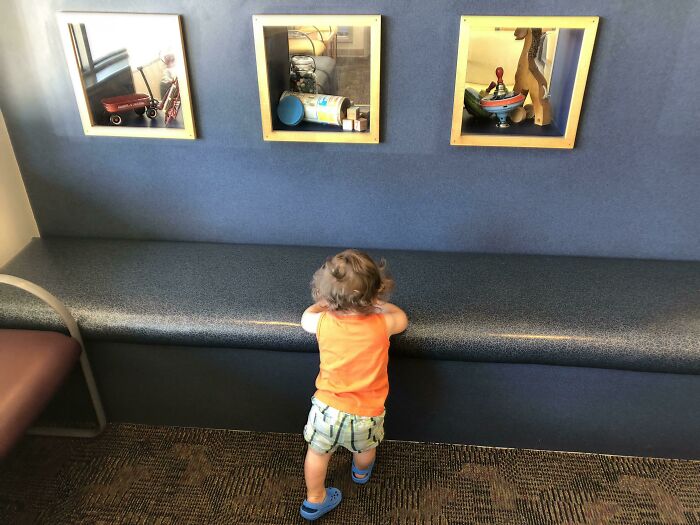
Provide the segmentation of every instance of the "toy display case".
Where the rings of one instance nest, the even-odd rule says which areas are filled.
[[[269,141],[379,143],[380,65],[381,17],[377,15],[254,15],[253,19],[263,139]]]
[[[451,145],[559,148],[573,149],[599,17],[556,17],[464,16],[461,21],[451,134]]]
[[[181,26],[180,15],[105,13],[82,13],[62,12],[57,15],[61,37],[84,131],[88,135],[189,139],[195,139],[194,124]]]

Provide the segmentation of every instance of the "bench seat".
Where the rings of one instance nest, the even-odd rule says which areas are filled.
[[[659,372],[700,374],[700,263],[641,260],[514,255],[492,255],[376,250],[369,253],[386,258],[398,286],[392,300],[407,310],[411,323],[406,333],[392,339],[393,354],[430,359],[563,365]],[[316,352],[314,338],[299,328],[300,315],[310,302],[309,283],[312,274],[335,248],[49,238],[36,239],[1,271],[36,282],[64,300],[76,318],[86,339],[156,344],[232,347],[307,352]],[[61,326],[48,308],[12,289],[0,289],[0,326],[57,329]]]
[[[371,256],[385,257],[398,286],[392,300],[407,310],[411,323],[406,333],[392,337],[387,435],[395,439],[700,459],[700,263],[669,261],[370,250]],[[313,273],[336,248],[57,238],[35,239],[1,271],[36,282],[65,302],[78,321],[110,421],[298,433],[303,426],[318,367],[317,342],[299,326],[301,313],[310,302],[309,282]],[[0,327],[56,330],[62,325],[46,307],[13,289],[0,287]],[[65,404],[72,415],[86,395],[76,395]]]

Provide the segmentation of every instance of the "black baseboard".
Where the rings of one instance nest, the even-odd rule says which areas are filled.
[[[478,445],[692,459],[700,459],[700,376],[544,365],[461,362],[405,358],[393,358],[390,363],[391,392],[387,405],[386,433],[388,439],[474,444]],[[318,354],[201,347],[139,345],[88,341],[88,349],[109,421],[162,425],[206,427],[279,432],[302,432],[318,368]],[[90,414],[85,391],[76,385],[77,375],[43,416],[49,420],[69,413],[83,419]]]

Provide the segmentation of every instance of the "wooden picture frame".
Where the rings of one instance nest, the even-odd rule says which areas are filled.
[[[380,139],[380,71],[381,39],[381,15],[253,15],[253,23],[263,140],[268,141],[355,143],[377,144]],[[344,131],[342,126],[302,122],[293,126],[283,124],[278,117],[277,108],[281,95],[290,90],[290,64],[292,52],[289,46],[289,28],[311,27],[320,31],[322,35],[325,31],[340,26],[361,27],[369,32],[369,85],[365,90],[369,95],[369,104],[361,104],[369,116],[357,131]],[[328,94],[344,96],[341,91]],[[314,49],[313,54],[319,52]]]
[[[56,14],[60,34],[85,135],[152,138],[192,139],[196,136],[180,15],[166,14],[61,12]]]
[[[569,17],[543,16],[462,16],[461,21],[451,129],[451,144],[457,146],[486,146],[556,148],[570,149],[574,147],[579,118],[599,20],[597,16]],[[488,74],[497,85],[496,67],[504,64],[502,78],[506,93],[499,96],[484,93],[489,84]],[[498,110],[482,106],[496,103],[499,98],[514,105],[502,105],[504,122],[485,113]],[[508,95],[523,92],[526,96],[524,102]],[[505,78],[508,74],[516,78],[509,83]],[[534,71],[530,57],[534,62],[540,75]],[[529,100],[533,107],[525,111]],[[507,41],[510,37],[517,48]],[[543,49],[543,40],[549,48]],[[522,86],[533,87],[529,91]],[[521,109],[513,108],[521,103]]]

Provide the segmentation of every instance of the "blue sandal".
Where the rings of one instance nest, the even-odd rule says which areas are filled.
[[[306,500],[305,499],[300,508],[300,515],[306,519],[312,521],[317,519],[329,512],[339,505],[342,499],[342,493],[336,488],[330,487],[326,489],[326,496],[322,503],[311,503]]]
[[[353,482],[357,484],[366,484],[370,479],[372,471],[374,466],[374,462],[365,470],[361,470],[355,466],[354,460],[353,458],[352,465],[351,474]],[[362,475],[365,477],[360,478],[356,477],[356,475]]]

